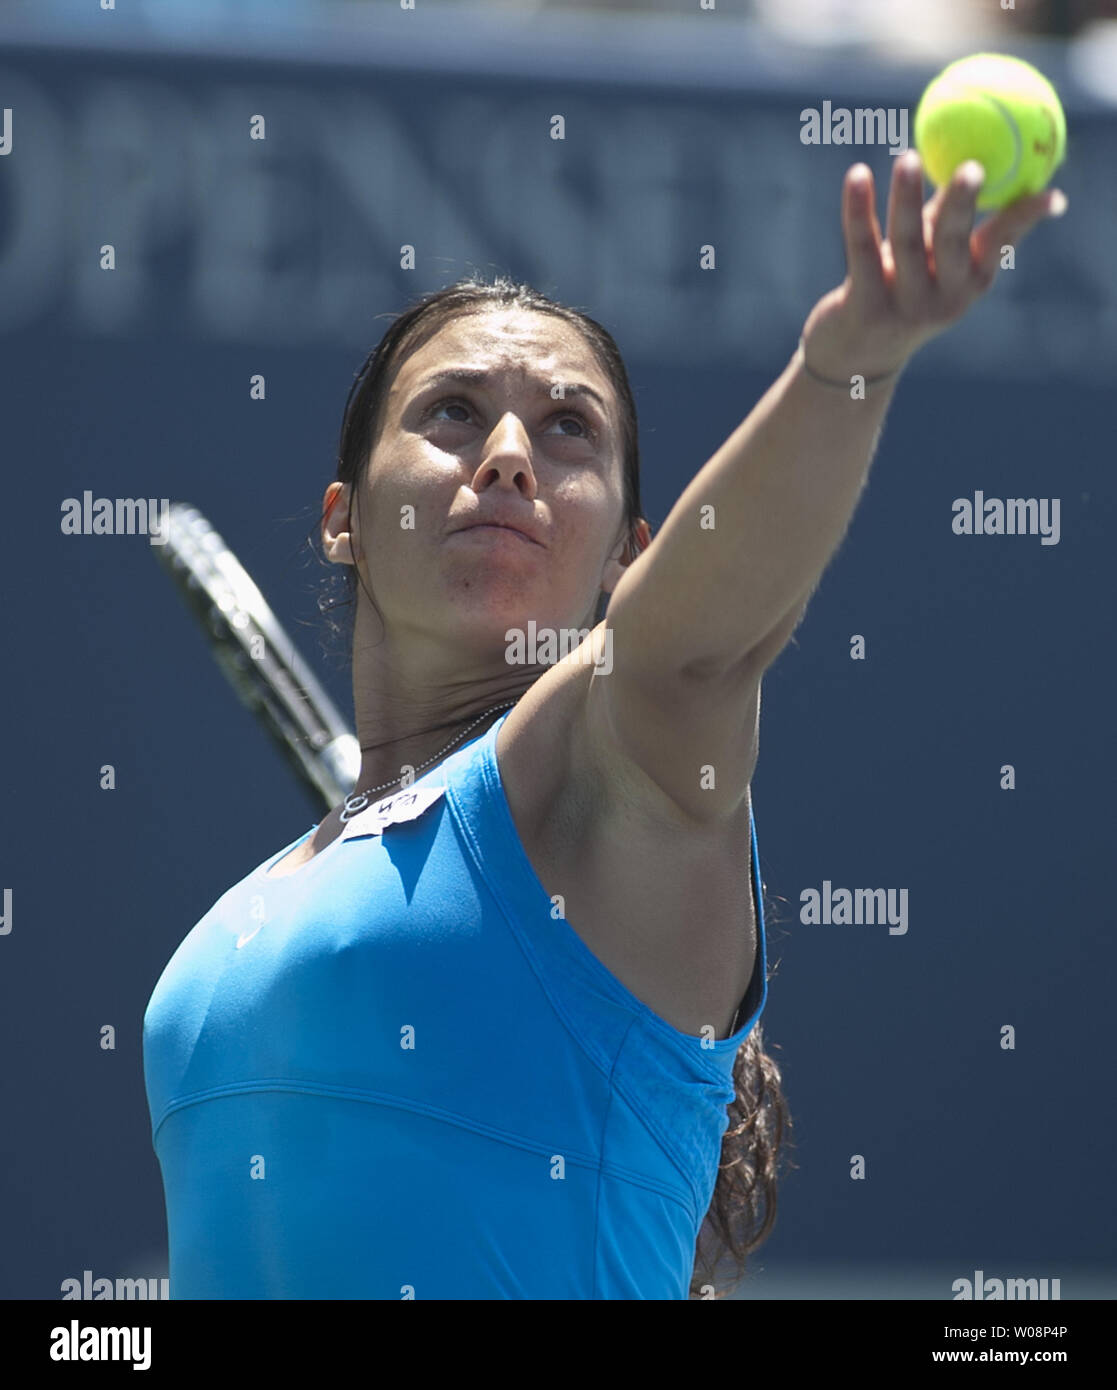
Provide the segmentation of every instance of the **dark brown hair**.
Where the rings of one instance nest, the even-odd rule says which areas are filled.
[[[397,316],[363,364],[350,387],[344,411],[338,451],[336,480],[350,484],[349,517],[381,429],[383,409],[393,378],[407,356],[424,345],[444,324],[459,316],[492,308],[514,307],[549,314],[575,326],[591,345],[615,390],[621,421],[624,513],[628,524],[629,562],[641,548],[635,525],[641,516],[638,431],[635,403],[621,354],[611,335],[590,316],[551,300],[528,285],[497,276],[491,283],[471,276],[422,297]],[[354,565],[330,566],[333,575],[328,578],[318,603],[334,635],[352,638],[357,583],[361,581]],[[348,609],[348,621],[344,626],[333,617],[337,609]],[[373,594],[365,592],[375,608]]]
[[[635,402],[621,354],[610,332],[586,313],[554,301],[529,285],[499,276],[490,281],[471,276],[419,298],[394,319],[357,374],[346,399],[338,451],[337,480],[350,484],[350,511],[379,435],[386,396],[400,364],[452,318],[486,309],[511,307],[549,314],[575,327],[591,346],[613,386],[621,420],[625,520],[628,528],[629,561],[641,550],[636,527],[641,517],[638,429]],[[729,1125],[723,1138],[718,1180],[697,1243],[690,1297],[725,1297],[744,1277],[748,1255],[768,1237],[775,1219],[780,1146],[790,1122],[776,1064],[765,1051],[759,1022],[738,1050],[734,1066],[735,1099],[729,1107]],[[342,597],[330,596],[330,582],[318,603],[336,635],[343,632],[351,641],[358,577],[355,566],[329,566],[335,576],[341,568]],[[350,609],[344,630],[333,618],[334,609]]]

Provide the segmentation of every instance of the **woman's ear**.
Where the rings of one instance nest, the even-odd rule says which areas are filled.
[[[353,552],[355,536],[350,535],[348,514],[351,494],[350,485],[336,481],[327,486],[323,501],[322,538],[323,550],[327,560],[334,563],[355,564]],[[356,532],[356,517],[352,522]]]
[[[603,573],[601,589],[604,593],[611,594],[627,568],[638,555],[646,550],[652,539],[650,525],[642,518],[638,518],[634,528],[638,544],[634,552],[632,540],[628,535],[622,544],[618,544],[617,551],[606,563]]]

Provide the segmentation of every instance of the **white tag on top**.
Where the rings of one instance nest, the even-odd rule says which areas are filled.
[[[414,820],[420,816],[445,793],[447,788],[443,785],[404,788],[373,804],[347,821],[341,839],[358,836],[379,835],[389,825]]]

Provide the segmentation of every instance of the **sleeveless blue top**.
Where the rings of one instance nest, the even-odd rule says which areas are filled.
[[[313,832],[313,827],[224,894],[181,942],[154,988],[144,1019],[144,1072],[154,1140],[166,1198],[172,1299],[687,1299],[698,1234],[713,1195],[737,1051],[760,1016],[767,998],[765,932],[755,829],[750,817],[751,880],[757,919],[757,962],[733,1035],[723,1040],[680,1033],[627,990],[557,912],[521,845],[502,785],[494,745],[507,714],[412,785],[350,820],[344,834],[291,874],[269,879],[266,871]]]

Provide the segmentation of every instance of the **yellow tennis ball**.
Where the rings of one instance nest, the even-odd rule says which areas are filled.
[[[1041,191],[1065,157],[1066,117],[1053,85],[1035,68],[1018,57],[983,52],[953,62],[929,83],[921,98],[914,120],[914,138],[927,174],[936,187],[945,186],[961,163],[974,158],[984,167],[986,176],[977,201],[978,209],[997,209],[1027,194]]]

